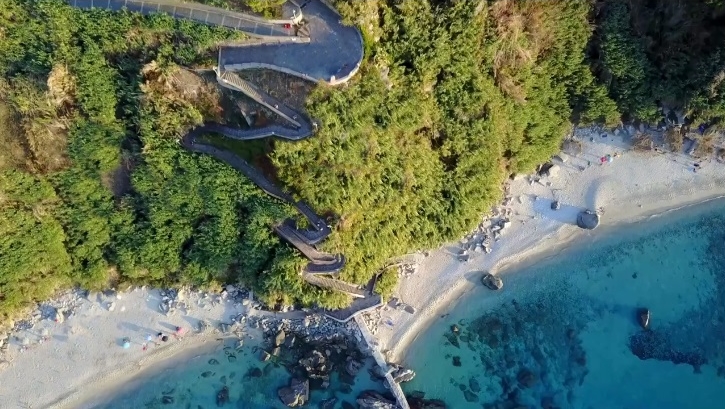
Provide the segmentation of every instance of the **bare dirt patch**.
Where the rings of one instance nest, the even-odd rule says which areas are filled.
[[[18,126],[17,121],[10,108],[0,100],[0,144],[3,148],[0,151],[0,170],[11,169],[25,168],[28,159],[24,148],[19,137],[23,132]]]
[[[112,171],[107,173],[102,176],[102,182],[113,194],[114,198],[119,199],[131,191],[131,176],[134,166],[133,160],[129,157],[124,156],[121,160],[121,163]]]
[[[253,69],[237,72],[239,76],[253,83],[259,88],[270,95],[280,100],[294,109],[301,112],[306,113],[306,102],[309,94],[316,86],[316,84],[291,75],[271,70],[261,69]]]

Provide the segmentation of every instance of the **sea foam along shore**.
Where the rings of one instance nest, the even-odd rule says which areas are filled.
[[[480,284],[482,271],[505,275],[507,267],[536,255],[553,251],[582,236],[596,234],[576,227],[576,215],[583,209],[602,210],[602,225],[609,228],[665,213],[669,210],[725,196],[725,164],[712,160],[698,162],[688,155],[652,151],[644,152],[632,150],[626,135],[617,135],[600,130],[588,128],[577,130],[575,137],[582,145],[581,153],[574,155],[560,154],[559,172],[533,183],[530,176],[510,181],[507,204],[500,213],[509,212],[511,224],[491,247],[490,252],[470,252],[469,261],[460,261],[461,244],[453,243],[432,251],[408,256],[406,262],[417,265],[416,273],[402,278],[396,296],[404,303],[413,307],[416,312],[411,314],[401,309],[385,308],[380,315],[380,322],[376,334],[383,350],[387,349],[389,359],[399,361],[405,358],[405,349],[435,318],[444,313],[461,294]],[[602,164],[599,159],[611,154],[614,160]],[[561,207],[552,211],[551,203],[559,200]]]

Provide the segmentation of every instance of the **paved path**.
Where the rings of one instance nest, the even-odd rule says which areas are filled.
[[[225,69],[245,68],[261,64],[274,65],[279,70],[314,81],[322,81],[334,84],[348,79],[355,74],[363,57],[363,44],[361,34],[356,28],[342,25],[337,14],[319,0],[312,0],[302,10],[310,38],[309,43],[296,45],[291,44],[267,45],[256,47],[227,47],[222,50],[222,58]]]
[[[258,40],[250,45],[227,46],[222,49],[222,68],[228,70],[255,68],[271,68],[314,81],[322,81],[334,84],[345,82],[355,74],[363,57],[363,41],[360,33],[356,28],[342,25],[339,15],[319,0],[310,0],[302,9],[289,2],[288,7],[295,9],[295,18],[268,20],[255,16],[200,4],[173,0],[66,0],[73,6],[86,9],[94,7],[118,11],[124,8],[145,14],[166,13],[176,18],[187,19],[211,25],[222,26],[244,32]],[[301,23],[302,27],[298,30],[296,23]]]
[[[175,0],[68,0],[72,6],[85,9],[94,8],[100,8],[119,11],[125,8],[133,12],[138,12],[143,14],[160,13],[168,14],[175,18],[192,20],[206,24],[221,26],[245,32],[251,36],[260,38],[271,37],[287,38],[293,41],[307,41],[296,36],[292,25],[296,21],[292,19],[270,21],[259,17],[196,3],[186,2]]]
[[[294,220],[287,220],[274,226],[275,231],[310,260],[303,272],[303,278],[311,284],[344,292],[358,298],[350,307],[339,311],[324,311],[328,316],[339,321],[346,321],[363,311],[369,310],[382,304],[381,297],[372,291],[373,284],[364,289],[336,279],[339,271],[345,266],[345,256],[321,252],[314,247],[331,233],[330,226],[303,201],[298,201],[268,180],[264,175],[240,157],[228,151],[201,142],[199,138],[202,134],[212,132],[237,140],[249,140],[270,137],[277,137],[297,141],[312,136],[316,127],[306,117],[230,71],[253,68],[269,68],[314,81],[324,82],[334,85],[346,82],[356,73],[363,58],[362,37],[357,29],[341,25],[337,14],[319,0],[308,1],[303,10],[292,3],[293,19],[268,21],[256,17],[208,6],[171,0],[69,0],[71,5],[81,8],[103,8],[113,10],[127,9],[147,14],[159,12],[212,25],[218,25],[243,31],[258,39],[255,44],[223,47],[220,51],[220,61],[216,70],[218,84],[236,91],[242,92],[289,123],[291,127],[272,125],[255,129],[238,129],[215,123],[208,123],[193,130],[181,140],[182,146],[191,151],[209,155],[228,164],[242,173],[269,195],[294,206],[308,221],[311,227],[306,229],[298,229]],[[304,30],[298,30],[293,26],[303,18]],[[297,37],[297,32],[304,32],[306,37]]]

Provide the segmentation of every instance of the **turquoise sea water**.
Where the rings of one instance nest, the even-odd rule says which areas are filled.
[[[480,287],[461,298],[457,305],[419,336],[408,350],[406,361],[419,375],[403,387],[406,392],[423,391],[426,399],[442,399],[451,408],[594,408],[725,409],[725,201],[719,200],[667,214],[651,220],[598,233],[595,238],[584,238],[574,246],[529,265],[512,267],[503,273],[504,290],[495,293]],[[639,307],[651,310],[650,329],[644,331],[636,320]]]
[[[103,403],[95,402],[83,407],[111,409],[146,408],[177,408],[202,409],[219,407],[253,409],[286,408],[277,397],[277,390],[289,384],[291,376],[296,372],[296,359],[284,350],[279,360],[263,362],[259,359],[261,341],[246,339],[243,348],[235,349],[233,340],[227,340],[214,349],[191,353],[194,357],[173,359],[161,368],[152,369],[141,377],[105,399]],[[310,398],[307,407],[317,408],[324,399],[337,398],[336,409],[345,401],[354,404],[356,397],[364,390],[385,391],[382,383],[372,377],[368,371],[372,365],[370,358],[354,379],[339,371],[333,371],[328,388],[321,389],[312,380]],[[217,393],[226,386],[229,393],[228,403],[217,405]]]

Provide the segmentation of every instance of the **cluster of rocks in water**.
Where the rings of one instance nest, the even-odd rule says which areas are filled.
[[[331,386],[330,379],[335,374],[342,384],[342,392],[349,393],[354,380],[366,366],[365,362],[369,359],[362,351],[358,343],[359,335],[355,335],[357,326],[338,323],[328,324],[337,327],[338,332],[317,332],[316,326],[297,323],[292,320],[277,320],[267,319],[258,326],[264,330],[267,348],[259,351],[259,360],[264,361],[272,361],[285,367],[290,374],[289,384],[278,389],[277,393],[281,402],[289,407],[298,407],[306,404],[309,400],[310,390],[328,390]],[[374,391],[364,391],[357,399],[358,408],[367,409],[392,409],[397,408],[394,399]],[[411,380],[415,372],[399,367],[393,367],[393,377],[400,382]],[[383,382],[386,376],[378,366],[373,365],[368,374],[373,378]],[[320,405],[324,408],[337,408],[337,399],[333,397],[326,400]],[[341,402],[342,407],[356,407],[348,402]]]
[[[336,390],[349,395],[356,377],[363,376],[362,372],[366,367],[370,377],[384,384],[385,374],[364,351],[358,326],[353,323],[340,323],[318,315],[309,315],[301,319],[282,319],[270,316],[248,316],[240,315],[218,329],[228,335],[236,334],[240,337],[236,348],[241,347],[246,327],[261,330],[264,335],[263,347],[254,347],[259,360],[268,364],[262,369],[253,367],[244,375],[245,379],[267,376],[272,367],[284,367],[290,376],[288,384],[276,390],[279,401],[289,407],[299,407],[308,404],[311,390],[329,391],[331,397],[320,403],[320,408],[339,408],[384,409],[396,409],[397,405],[391,394],[374,391],[363,391],[354,402],[340,401],[334,397]],[[409,381],[416,374],[411,370],[392,365],[391,373],[396,382]],[[229,401],[229,388],[225,386],[216,393],[216,403],[220,407]],[[225,353],[232,363],[234,348],[225,347]],[[162,396],[162,403],[168,404],[173,403],[173,396]],[[204,378],[215,376],[214,371],[207,371],[199,375]],[[209,364],[218,365],[217,359],[210,359]],[[339,382],[332,384],[331,380],[334,375]]]
[[[159,312],[168,315],[179,313],[187,314],[195,308],[203,308],[225,302],[243,305],[253,309],[253,314],[241,313],[220,324],[215,329],[209,322],[201,320],[194,330],[198,332],[217,331],[225,336],[236,336],[236,348],[242,347],[246,328],[260,329],[269,339],[270,348],[258,351],[260,359],[271,361],[274,365],[283,364],[289,371],[291,376],[289,385],[277,391],[280,400],[290,407],[300,406],[308,402],[310,389],[325,389],[330,387],[330,377],[335,371],[349,392],[354,379],[363,368],[368,357],[361,351],[360,344],[362,336],[355,322],[341,323],[317,314],[308,314],[298,319],[279,318],[274,312],[264,310],[260,304],[253,300],[250,293],[244,289],[229,284],[220,293],[198,292],[181,289],[159,289]],[[42,320],[47,319],[62,322],[74,315],[85,302],[96,302],[105,310],[112,312],[117,309],[116,301],[125,297],[123,292],[112,290],[99,293],[73,289],[39,305],[26,319],[15,322],[12,331],[30,330]],[[367,391],[359,396],[358,408],[395,408],[392,396],[382,395],[374,391]],[[415,373],[407,369],[396,367],[392,371],[395,379],[400,382],[411,380]],[[218,390],[215,399],[220,407],[229,401],[229,388],[225,386]],[[175,405],[175,398],[170,392],[160,396],[160,402],[165,405]],[[383,383],[385,374],[373,364],[369,374]],[[253,368],[245,377],[258,377],[266,375],[261,369]],[[235,348],[225,348],[227,358],[231,362],[236,360]],[[0,348],[7,347],[9,334],[0,334]],[[336,399],[327,399],[323,407],[337,407]],[[202,377],[214,376],[213,370],[201,373]],[[356,407],[348,402],[342,402],[343,407]],[[292,307],[285,307],[281,312],[292,311]]]
[[[705,217],[693,231],[698,235],[708,234],[708,247],[706,251],[707,256],[702,260],[703,266],[709,269],[714,280],[714,290],[711,294],[711,298],[701,303],[703,307],[692,310],[673,322],[662,323],[654,319],[648,308],[640,308],[636,310],[634,318],[642,329],[629,337],[629,346],[631,353],[643,360],[653,359],[692,366],[694,373],[700,373],[703,365],[714,367],[716,375],[725,378],[725,336],[725,301],[725,246],[725,218],[718,217],[714,219]],[[721,227],[714,230],[712,225]]]
[[[445,336],[445,344],[450,346],[445,356],[451,364],[451,383],[457,386],[466,402],[482,404],[485,409],[507,409],[537,407],[551,409],[571,405],[569,391],[581,383],[586,375],[586,355],[576,332],[584,323],[562,321],[563,314],[557,314],[551,302],[544,301],[524,305],[514,302],[503,306],[498,310],[468,322],[462,321],[452,326]],[[457,349],[467,348],[477,354],[475,362],[467,361],[468,352],[455,353]],[[481,395],[483,391],[488,396],[498,396],[493,401],[483,401]],[[468,374],[464,379],[454,377],[459,373],[459,368]],[[483,368],[470,372],[471,366]]]

